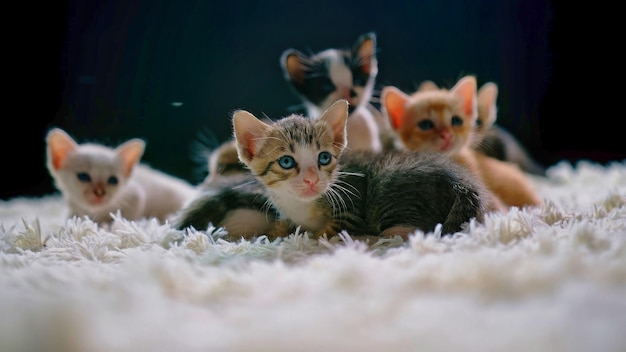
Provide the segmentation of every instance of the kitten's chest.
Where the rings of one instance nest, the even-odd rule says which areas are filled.
[[[303,230],[315,232],[325,227],[328,220],[325,212],[321,211],[317,202],[310,202],[308,203],[291,200],[279,199],[281,200],[274,200],[274,202],[280,210],[282,216],[301,226]]]

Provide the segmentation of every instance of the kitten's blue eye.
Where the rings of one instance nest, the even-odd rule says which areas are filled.
[[[433,128],[434,128],[434,123],[430,120],[423,120],[418,123],[418,127],[423,130],[429,130]]]
[[[481,119],[477,119],[476,122],[476,126],[480,128],[480,126],[481,128],[483,124]]]
[[[119,181],[117,177],[115,176],[110,176],[107,181],[109,183],[107,184],[113,185],[117,185]]]
[[[318,156],[318,163],[321,165],[327,165],[331,162],[332,158],[331,154],[329,152],[323,151],[325,152],[321,152]]]
[[[296,166],[294,165],[296,164],[294,158],[291,156],[286,155],[284,156],[283,156],[278,159],[278,163],[282,168],[286,169],[290,169]]]
[[[457,116],[453,116],[451,120],[452,125],[455,126],[461,126],[463,124],[463,120],[459,117]]]
[[[79,181],[84,182],[90,182],[91,180],[91,178],[89,174],[85,172],[80,172],[76,174]]]

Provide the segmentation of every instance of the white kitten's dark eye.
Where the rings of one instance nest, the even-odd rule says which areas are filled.
[[[321,165],[327,165],[331,162],[332,158],[331,154],[328,152],[324,151],[324,152],[319,153],[318,158],[318,163]]]
[[[90,182],[91,180],[91,178],[89,174],[85,172],[80,172],[76,174],[79,181],[84,182]]]
[[[109,183],[107,184],[113,185],[117,185],[119,181],[117,177],[115,176],[110,176],[107,181]]]
[[[480,128],[480,126],[481,128],[483,124],[481,119],[477,119],[476,122],[476,127]]]
[[[463,125],[463,121],[460,117],[456,116],[453,116],[451,120],[452,125],[455,126],[459,126]]]
[[[278,163],[282,168],[286,169],[290,169],[296,166],[294,165],[296,164],[294,158],[291,156],[286,155],[284,156],[283,156],[278,159]]]
[[[429,130],[433,128],[434,128],[434,123],[430,120],[423,120],[418,123],[418,127],[423,130]]]

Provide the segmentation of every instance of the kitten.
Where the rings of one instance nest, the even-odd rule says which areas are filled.
[[[211,225],[224,228],[228,233],[224,238],[228,240],[236,240],[240,238],[251,238],[255,236],[272,233],[272,228],[278,219],[278,214],[275,208],[271,205],[263,187],[250,172],[237,174],[237,178],[232,176],[215,178],[213,182],[206,184],[194,199],[179,212],[173,222],[174,227],[180,230],[190,227],[200,230],[205,230]]]
[[[538,162],[532,158],[530,154],[510,132],[495,123],[497,116],[497,106],[496,102],[498,93],[498,86],[493,82],[487,82],[481,86],[477,93],[477,99],[478,117],[476,123],[476,133],[471,147],[486,155],[504,161],[515,163],[525,172],[536,175],[545,176],[545,168]],[[419,86],[418,91],[432,90],[438,90],[439,88],[433,81],[423,81]]]
[[[376,33],[370,32],[360,36],[349,50],[334,48],[324,50],[309,56],[295,49],[286,49],[280,57],[280,64],[286,80],[294,92],[302,101],[306,111],[306,116],[316,118],[338,99],[346,99],[350,104],[350,117],[347,124],[348,132],[348,147],[352,150],[368,150],[379,151],[388,147],[392,140],[387,120],[382,115],[380,111],[371,104],[378,68],[376,53]]]
[[[502,127],[494,123],[497,117],[497,106],[496,102],[498,93],[498,88],[496,84],[492,82],[486,82],[478,91],[477,143],[473,144],[475,149],[487,155],[503,161],[508,161],[516,164],[525,172],[536,175],[545,176],[545,167],[535,160],[516,138],[508,131]]]
[[[489,189],[499,198],[490,209],[497,210],[505,210],[510,206],[535,206],[540,204],[541,200],[524,173],[515,165],[489,157],[472,148],[478,114],[476,80],[474,76],[464,76],[450,90],[424,88],[423,86],[410,96],[393,86],[384,87],[381,96],[383,106],[396,133],[400,147],[408,150],[438,152],[450,155],[458,162],[466,166],[476,175],[481,178]]]
[[[56,186],[61,192],[70,210],[69,216],[87,216],[98,223],[105,224],[112,222],[110,214],[119,211],[124,218],[131,220],[154,217],[164,222],[173,214],[182,208],[195,194],[194,188],[186,182],[139,163],[145,148],[145,142],[140,139],[131,139],[114,148],[95,143],[87,143],[79,144],[63,130],[59,128],[52,128],[46,136],[47,150],[47,166]]]
[[[211,151],[207,158],[208,164],[208,175],[201,184],[197,186],[200,189],[208,189],[218,187],[222,184],[231,184],[234,180],[245,179],[249,178],[249,172],[243,163],[241,163],[238,157],[235,141],[234,139],[224,142],[216,148]]]
[[[481,222],[485,211],[485,197],[489,196],[481,182],[464,168],[446,156],[438,153],[416,153],[408,151],[391,151],[379,153],[368,151],[344,151],[347,140],[348,101],[341,99],[333,103],[318,119],[311,119],[294,113],[271,124],[265,123],[247,111],[239,110],[233,114],[233,124],[239,159],[245,163],[260,183],[265,187],[269,200],[278,211],[281,218],[270,231],[270,235],[281,236],[289,234],[296,225],[316,236],[325,234],[332,236],[343,230],[352,235],[375,236],[390,236],[399,235],[405,238],[416,230],[433,231],[437,224],[442,224],[443,234],[451,234],[462,230],[462,226],[474,218]]]

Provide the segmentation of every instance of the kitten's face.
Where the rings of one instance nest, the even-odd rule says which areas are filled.
[[[115,149],[95,144],[78,144],[60,129],[54,129],[49,132],[47,140],[48,148],[48,167],[51,174],[54,178],[57,186],[63,193],[67,197],[88,209],[96,210],[107,206],[117,198],[126,183],[135,164],[143,153],[144,142],[139,140],[131,140],[121,145]]]
[[[351,50],[328,49],[313,55],[308,56],[294,49],[288,49],[281,56],[281,65],[286,79],[305,103],[310,117],[317,117],[333,103],[340,99],[346,99],[350,105],[350,113],[358,107],[366,104],[370,101],[377,72],[376,47],[376,38],[374,33],[368,33],[358,39]]]
[[[476,82],[474,77],[467,76],[463,78],[450,90],[442,89],[433,89],[419,90],[410,96],[391,86],[385,87],[381,95],[383,106],[402,145],[406,148],[412,150],[441,152],[452,154],[471,144],[477,117],[476,98]]]
[[[348,112],[348,101],[340,100],[335,103],[318,119],[309,119],[299,115],[290,115],[271,124],[265,124],[248,112],[239,110],[234,114],[233,121],[239,157],[262,183],[279,198],[286,200],[290,199],[307,202],[313,201],[325,193],[336,178],[337,160],[345,145],[345,125]]]

